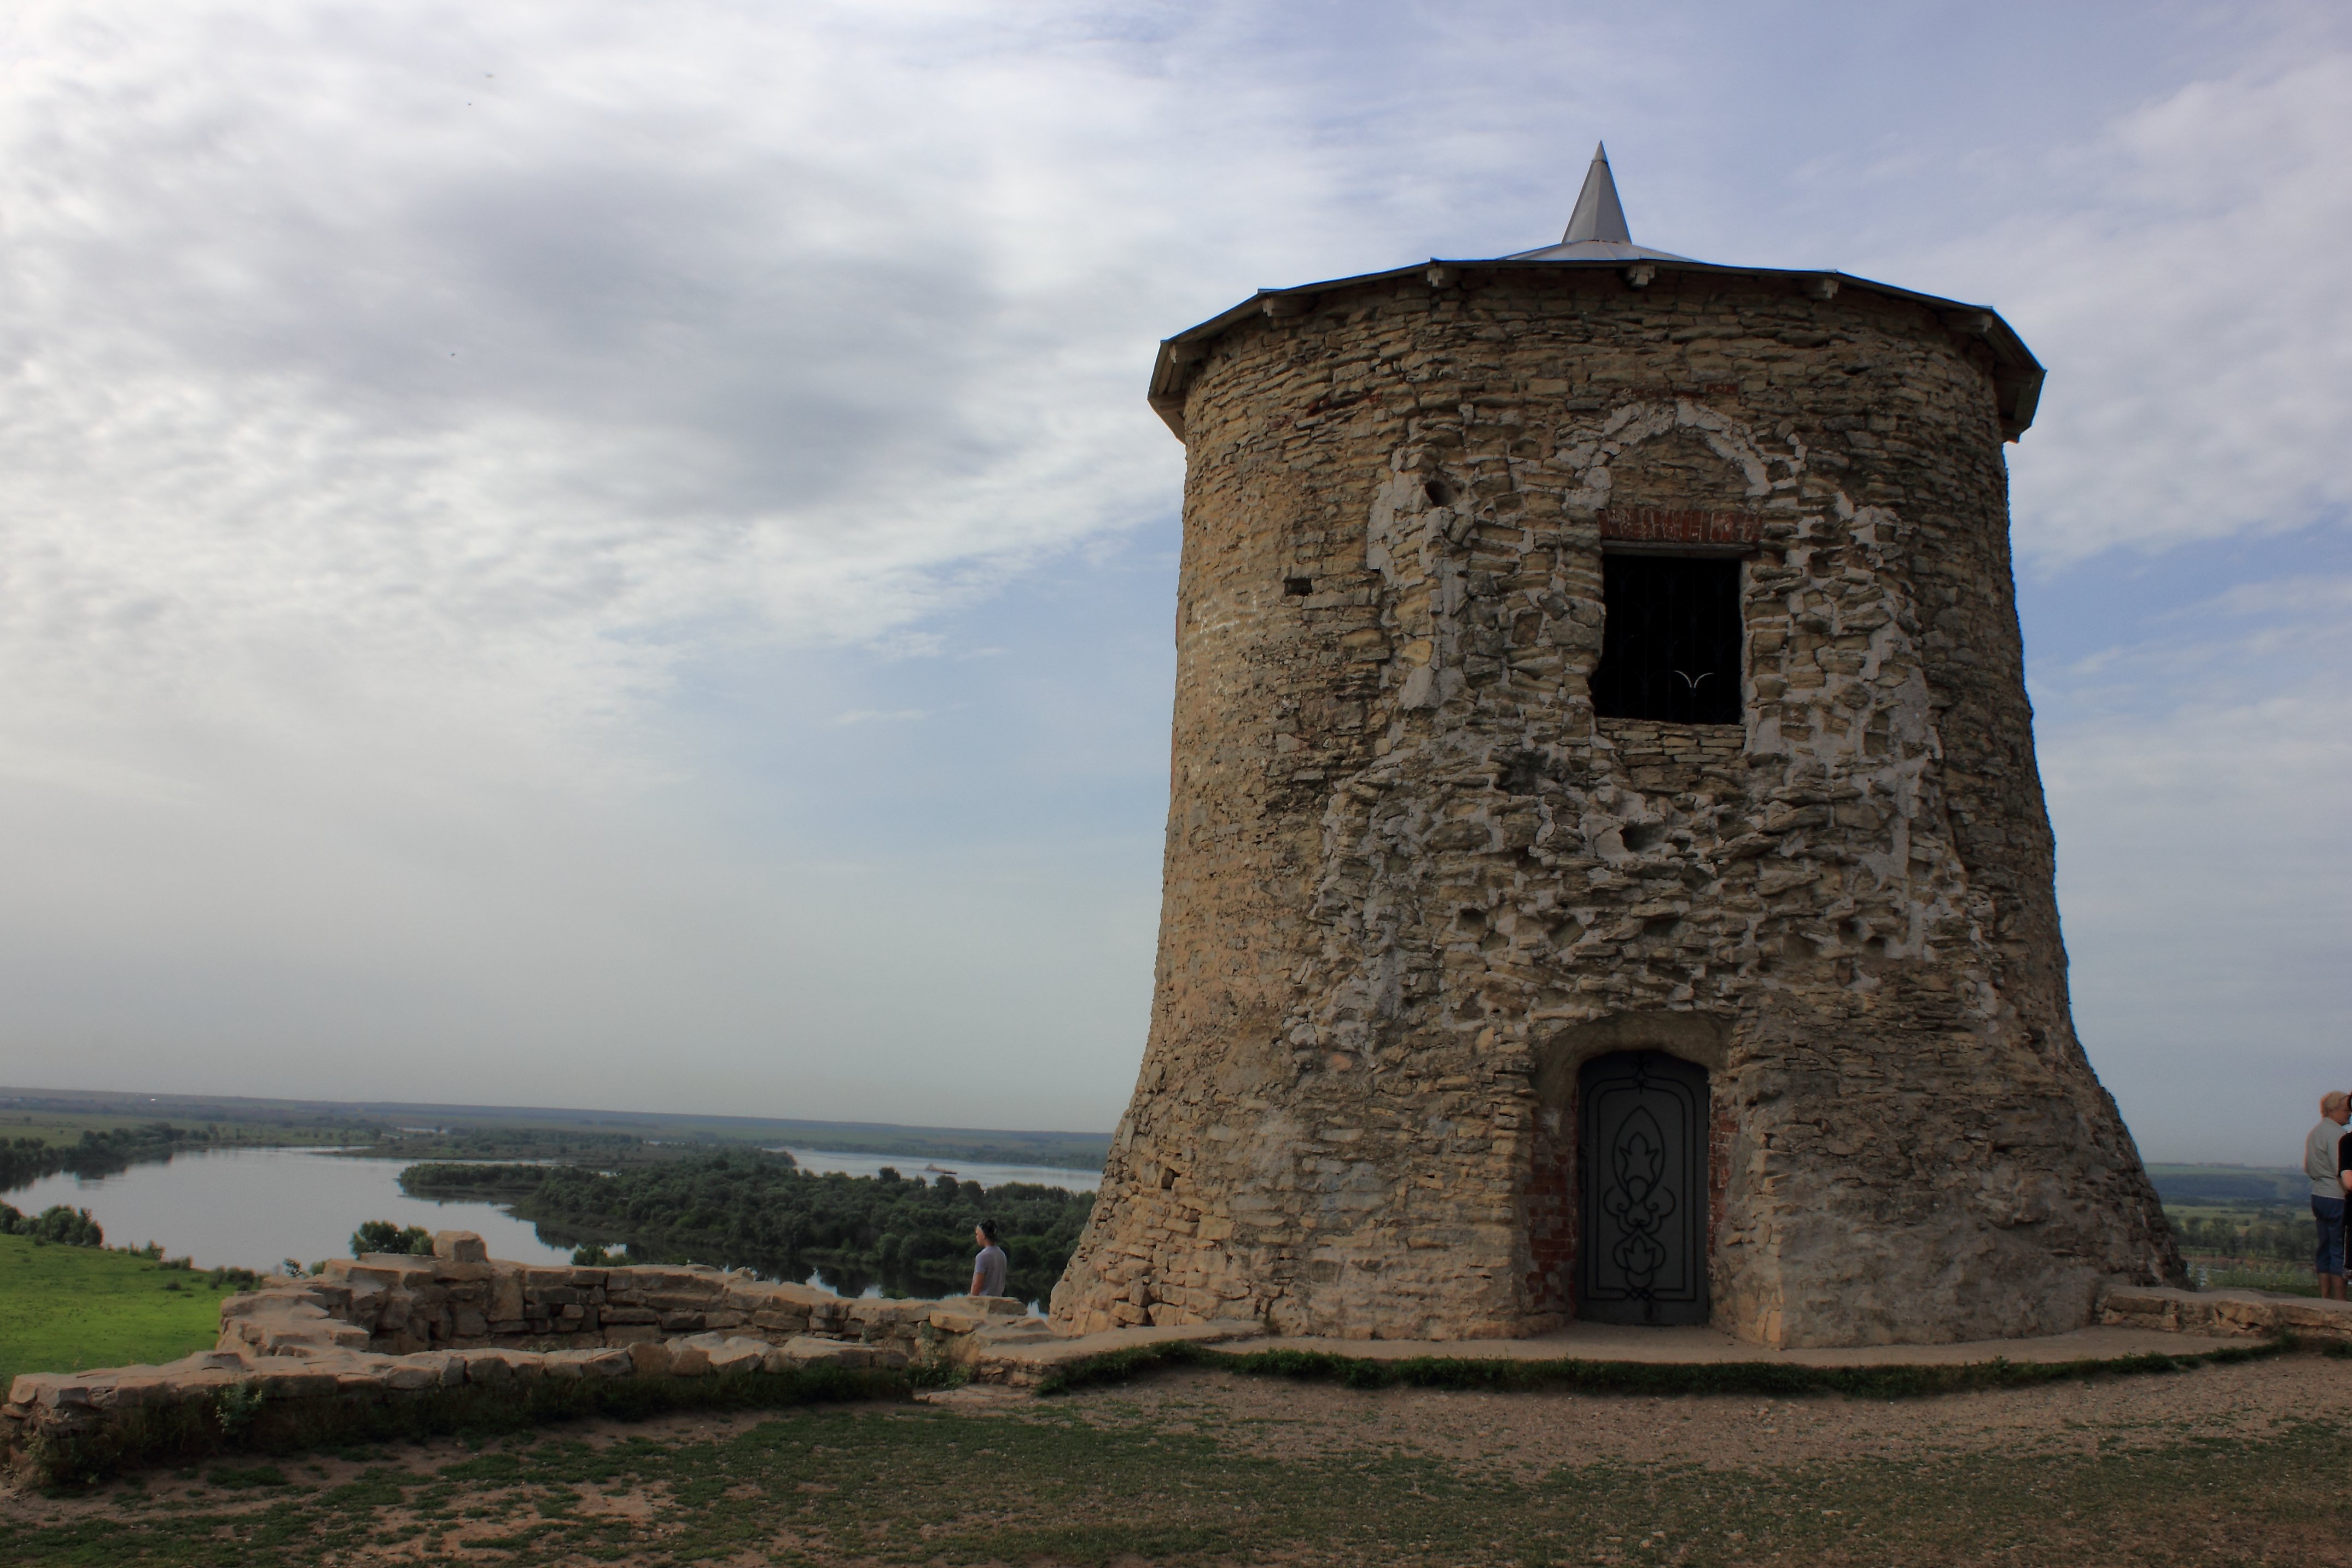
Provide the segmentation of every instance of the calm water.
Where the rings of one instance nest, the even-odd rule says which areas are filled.
[[[524,1262],[569,1262],[570,1251],[541,1242],[535,1227],[482,1201],[436,1201],[408,1197],[397,1186],[397,1174],[409,1162],[351,1158],[297,1149],[202,1150],[94,1179],[58,1174],[0,1197],[28,1215],[57,1203],[91,1210],[110,1246],[160,1242],[168,1256],[189,1256],[198,1267],[236,1266],[272,1270],[289,1256],[305,1263],[349,1255],[350,1236],[366,1219],[478,1232],[493,1257]]]
[[[349,1254],[350,1235],[368,1219],[479,1233],[493,1258],[526,1262],[569,1262],[570,1249],[542,1243],[534,1226],[483,1201],[440,1201],[409,1197],[396,1184],[406,1161],[352,1158],[301,1149],[202,1150],[94,1179],[59,1174],[0,1196],[27,1215],[56,1204],[91,1210],[110,1246],[137,1246],[153,1239],[172,1257],[189,1256],[201,1269],[228,1265],[272,1270],[289,1257],[307,1264]],[[1099,1174],[1043,1167],[938,1162],[794,1149],[795,1159],[812,1172],[869,1176],[889,1164],[909,1177],[934,1177],[942,1169],[991,1186],[1009,1182],[1034,1182],[1089,1192],[1098,1186]],[[807,1282],[833,1288],[813,1273]]]
[[[814,1149],[790,1148],[789,1152],[802,1168],[815,1174],[840,1172],[854,1176],[874,1176],[885,1166],[898,1169],[904,1177],[930,1181],[943,1172],[992,1187],[1007,1183],[1031,1183],[1078,1192],[1097,1191],[1100,1181],[1100,1171],[927,1159],[919,1156],[859,1155]]]

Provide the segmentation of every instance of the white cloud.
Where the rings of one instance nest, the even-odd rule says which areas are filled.
[[[2195,81],[2124,116],[2090,142],[2054,149],[2012,215],[1924,262],[1923,272],[1968,276],[2005,312],[2052,371],[2038,421],[2013,455],[2020,551],[2047,566],[2118,546],[2153,548],[2342,518],[2352,501],[2352,466],[2344,456],[2352,422],[2352,299],[2340,286],[2341,258],[2352,249],[2352,53],[2292,34],[2264,40],[2263,57],[2215,78]]]
[[[773,6],[84,1],[0,14],[0,824],[16,845],[0,954],[12,999],[0,1077],[252,1088],[297,1073],[310,1092],[394,1092],[382,1075],[467,1074],[493,1097],[525,1098],[551,1051],[618,1095],[760,1092],[771,1107],[879,1115],[910,1081],[947,1097],[975,1060],[1005,1121],[1034,1094],[1107,1125],[1141,1043],[1164,762],[1163,685],[1055,713],[1037,670],[1101,662],[1079,635],[1054,659],[971,610],[1055,567],[1109,593],[1124,541],[1175,507],[1182,455],[1140,396],[1154,340],[1267,285],[1538,244],[1559,228],[1594,136],[1609,135],[1641,237],[1691,255],[1845,267],[1999,305],[2053,368],[2041,421],[2015,456],[2020,547],[2045,570],[2103,549],[2287,528],[2342,512],[2352,320],[2334,277],[2351,240],[2352,56],[2328,14],[2277,10],[2081,27],[2042,6],[1950,16],[1743,5],[1683,14],[1502,3],[1453,7],[874,4]],[[2340,716],[2325,688],[2252,676],[2255,629],[2205,618],[2140,631],[2054,684],[2043,714],[2084,996],[2124,998],[2230,901],[2243,931],[2302,873],[2284,844],[2326,824],[2261,779],[2314,779]],[[2253,820],[2261,854],[2195,851],[2191,882],[2136,879],[2134,844],[2202,842],[2203,800]],[[2292,580],[2224,593],[2224,617],[2265,604],[2320,629],[2344,619],[2338,591]],[[940,804],[887,796],[907,777],[981,792],[951,857]],[[1089,841],[1058,819],[1068,779],[1092,780],[1122,828]],[[1016,740],[945,685],[984,667],[988,699],[1040,707]],[[2246,748],[2259,768],[2182,787],[2211,747]],[[678,1041],[652,1077],[627,1078],[653,1037]],[[51,1071],[58,1040],[121,1052]]]

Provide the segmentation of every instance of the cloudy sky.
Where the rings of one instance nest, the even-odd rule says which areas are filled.
[[[1158,896],[1181,451],[1142,399],[1154,342],[1265,286],[1549,243],[1597,138],[1608,139],[1637,240],[1720,262],[1834,267],[1999,307],[2053,370],[2037,426],[2011,451],[2021,597],[2082,1034],[2150,1156],[2291,1163],[2320,1088],[2350,1082],[2352,666],[2352,20],[2326,5],[1345,4],[673,4],[17,2],[0,30],[0,1083],[499,1102],[1100,1129],[1123,1107],[1144,1040]]]

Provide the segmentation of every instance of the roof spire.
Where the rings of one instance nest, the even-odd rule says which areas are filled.
[[[1605,143],[1599,143],[1563,236],[1562,245],[1591,241],[1631,244],[1628,226],[1606,155]]]
[[[1562,240],[1558,244],[1498,258],[1521,261],[1614,262],[1645,260],[1680,261],[1688,259],[1633,243],[1603,144],[1597,146]]]

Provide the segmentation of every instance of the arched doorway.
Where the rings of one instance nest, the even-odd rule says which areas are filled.
[[[1707,1322],[1706,1239],[1707,1234],[1706,1072],[1703,1068],[1657,1051],[1622,1051],[1585,1061],[1579,1072],[1580,1231],[1575,1311],[1584,1320],[1615,1323],[1685,1324]]]

